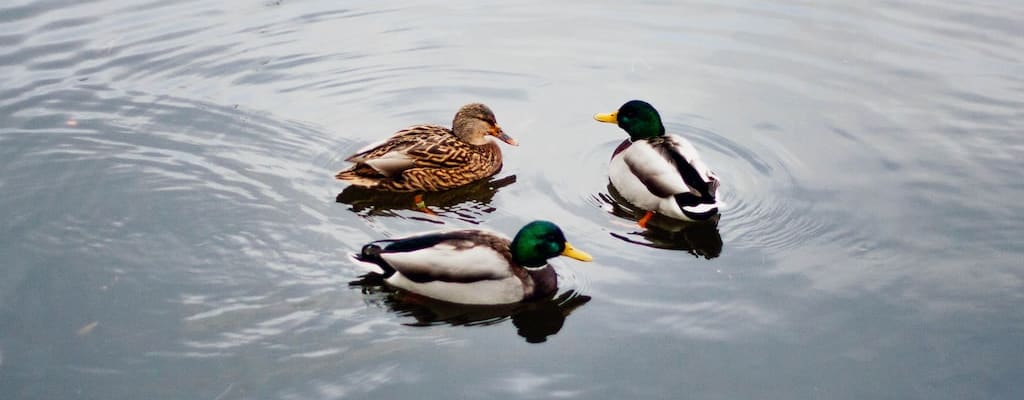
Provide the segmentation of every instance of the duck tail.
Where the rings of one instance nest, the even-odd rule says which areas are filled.
[[[382,248],[378,245],[374,243],[370,243],[363,246],[360,252],[357,257],[360,261],[369,262],[378,262],[383,261],[380,255]]]
[[[380,255],[383,249],[377,243],[370,243],[363,246],[359,253],[354,255],[355,259],[362,262],[371,263],[376,265],[387,275],[389,275],[395,271]]]
[[[335,178],[339,180],[346,181],[354,185],[365,187],[373,187],[380,183],[383,176],[371,167],[364,164],[357,164],[345,169],[339,171],[335,174]]]
[[[714,196],[709,196],[699,197],[689,192],[686,192],[675,195],[675,200],[683,214],[687,217],[695,221],[701,221],[710,219],[719,213],[719,204]]]

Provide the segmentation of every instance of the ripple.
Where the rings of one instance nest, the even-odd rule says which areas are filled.
[[[42,91],[0,103],[0,108],[11,124],[0,135],[8,177],[5,183],[22,188],[7,204],[35,212],[13,219],[8,227],[27,230],[31,252],[46,254],[63,249],[97,249],[130,265],[164,265],[131,272],[135,279],[180,282],[183,275],[196,283],[229,293],[272,276],[280,287],[320,288],[345,282],[324,266],[347,267],[337,259],[334,248],[339,232],[357,232],[330,222],[329,203],[323,201],[323,171],[308,163],[325,143],[325,139],[302,125],[284,123],[235,108],[178,98],[86,86],[53,92]],[[261,306],[245,306],[237,310],[228,297],[224,312],[213,308],[185,318],[204,318]],[[307,244],[318,243],[327,245],[316,251]],[[38,190],[57,187],[46,196]],[[77,123],[71,128],[65,123],[70,117]],[[36,207],[17,206],[31,201]],[[38,182],[38,173],[48,177]]]
[[[824,234],[832,240],[848,233],[851,228],[844,229],[814,216],[814,202],[789,170],[802,164],[784,150],[774,153],[743,145],[712,131],[670,121],[665,124],[668,131],[685,137],[697,147],[705,161],[718,173],[724,183],[719,193],[725,203],[717,230],[695,235],[694,224],[673,223],[667,219],[655,220],[656,229],[650,232],[617,232],[614,227],[612,235],[632,242],[631,236],[657,247],[684,250],[709,258],[717,257],[721,251],[723,238],[727,248],[762,248],[783,250],[821,240]],[[605,209],[608,213],[634,221],[643,214],[615,196],[607,180],[607,161],[618,141],[604,143],[588,151],[582,156],[586,170],[602,171],[607,186],[604,191],[584,196],[589,204]],[[718,237],[718,229],[724,233]]]
[[[790,398],[860,387],[885,387],[888,394],[984,393],[994,398],[1020,386],[1005,372],[1020,369],[1013,352],[1023,277],[1019,267],[1024,163],[1021,5],[1003,1],[877,3],[865,5],[788,2],[689,4],[508,4],[384,5],[265,1],[244,3],[99,1],[84,3],[15,0],[0,6],[0,180],[4,256],[0,309],[3,369],[22,379],[7,382],[8,391],[38,398],[131,398],[173,391],[197,398],[268,397],[305,398],[386,397],[412,390],[437,398],[466,391],[445,374],[455,368],[481,392],[531,396],[662,397],[666,381],[722,397],[757,398],[763,364],[797,376],[828,376],[813,382],[798,379],[768,396]],[[557,221],[573,244],[595,255],[595,263],[557,265],[562,288],[556,301],[492,312],[395,303],[395,292],[346,284],[362,272],[344,257],[369,240],[443,227],[477,227],[510,233],[535,217]],[[473,100],[492,105],[501,125],[524,145],[508,151],[504,172],[479,185],[426,198],[434,217],[412,209],[408,201],[347,189],[331,177],[349,151],[414,123],[448,123],[457,107]],[[591,115],[637,96],[658,105],[669,129],[691,140],[722,179],[725,208],[718,224],[635,227],[636,211],[615,201],[607,187],[607,157],[624,136],[620,129],[591,122]],[[604,384],[597,370],[610,363],[624,367],[627,385]],[[895,367],[852,374],[832,373],[851,360]],[[568,375],[556,367],[566,359],[593,366]],[[568,346],[525,346],[524,339]],[[909,359],[932,368],[903,368]],[[912,381],[932,382],[923,393]]]

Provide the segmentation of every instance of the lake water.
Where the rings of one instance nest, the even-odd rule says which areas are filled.
[[[798,1],[639,2],[632,5],[533,1],[493,4],[459,1],[414,6],[390,1],[73,2],[12,0],[0,7],[0,395],[4,399],[337,399],[360,398],[1019,399],[1024,397],[1024,137],[1024,3],[1009,1],[808,2]],[[595,263],[558,262],[562,291],[553,301],[496,309],[451,308],[413,302],[372,282],[353,284],[365,270],[348,257],[367,241],[436,229],[481,227],[511,234],[533,218],[555,220],[575,246],[593,254]],[[347,155],[408,125],[449,122],[460,105],[478,101],[488,104],[519,147],[504,146],[505,166],[493,179],[456,192],[426,196],[435,216],[417,212],[407,198],[372,196],[332,179]],[[656,219],[646,232],[634,225],[637,217],[608,199],[606,162],[625,132],[590,118],[637,97],[658,107],[669,130],[690,139],[722,179],[726,208],[717,226],[676,226]]]

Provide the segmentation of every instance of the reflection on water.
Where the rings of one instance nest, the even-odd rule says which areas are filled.
[[[352,287],[360,287],[371,303],[380,304],[401,316],[413,317],[415,322],[405,324],[411,326],[430,326],[443,323],[455,326],[485,326],[497,324],[510,318],[517,329],[517,333],[529,343],[543,343],[550,336],[558,333],[571,313],[588,302],[591,298],[571,290],[544,299],[505,305],[464,305],[440,301],[390,287],[385,283],[382,275],[377,273],[369,273],[348,284]]]
[[[646,212],[634,206],[624,199],[610,183],[607,186],[608,193],[598,193],[595,198],[613,215],[632,222],[637,230],[626,234],[611,232],[612,236],[627,242],[655,248],[678,250],[684,250],[695,256],[710,259],[718,257],[721,253],[723,248],[723,241],[717,226],[722,215],[718,215],[706,221],[690,222],[677,220],[657,214],[648,222],[645,229],[641,230],[635,224]]]
[[[667,229],[660,225],[648,223],[646,230],[628,233],[628,235],[612,232],[612,236],[627,242],[656,248],[676,250],[684,250],[695,256],[710,259],[716,258],[721,254],[723,243],[717,227],[717,222],[718,217],[714,217],[715,222],[704,221],[697,223],[680,223],[674,226],[675,229]],[[644,241],[634,239],[630,236],[640,236]]]
[[[465,186],[445,191],[422,193],[424,203],[429,210],[439,216],[449,217],[479,225],[482,217],[496,210],[490,204],[494,196],[499,190],[516,182],[516,175],[509,175],[501,178],[494,176],[480,180]],[[397,216],[395,210],[419,210],[414,199],[416,193],[396,193],[373,190],[351,185],[336,196],[336,202],[351,205],[349,209],[364,218],[379,216]],[[437,224],[438,220],[419,218]]]

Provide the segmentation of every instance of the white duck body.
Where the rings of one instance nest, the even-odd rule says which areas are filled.
[[[635,206],[648,211],[654,211],[669,217],[686,221],[696,221],[705,220],[718,213],[719,204],[716,195],[719,182],[717,177],[700,158],[694,146],[682,137],[671,134],[633,141],[627,139],[615,151],[609,164],[609,176],[612,184],[622,197]]]

